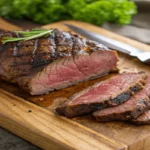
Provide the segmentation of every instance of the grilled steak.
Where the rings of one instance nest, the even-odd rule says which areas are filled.
[[[64,88],[78,83],[84,81],[103,75],[116,70],[117,58],[117,53],[100,44],[93,41],[87,40],[70,33],[66,32],[59,31],[58,29],[54,29],[52,34],[48,37],[45,37],[33,40],[17,42],[10,43],[4,44],[0,43],[0,62],[1,60],[0,69],[0,78],[4,80],[18,84],[21,88],[29,92],[30,94],[35,95],[43,94],[53,90],[58,89]],[[0,40],[5,37],[14,37],[19,36],[12,32],[4,32],[0,34]]]
[[[118,105],[129,99],[132,95],[142,89],[145,82],[146,75],[143,73],[123,73],[125,74],[120,74],[110,78],[104,81],[97,83],[91,87],[88,88],[76,94],[68,99],[64,104],[64,105],[56,109],[56,110],[59,114],[64,115],[68,117],[72,117],[88,113],[105,108]]]
[[[126,102],[116,107],[113,107],[98,111],[93,113],[94,117],[95,115],[96,120],[102,122],[106,122],[116,120],[131,120],[136,118],[145,111],[149,109],[150,107],[150,98],[149,100],[150,94],[150,77],[147,77],[149,78],[145,81],[147,82],[144,89],[139,92]]]

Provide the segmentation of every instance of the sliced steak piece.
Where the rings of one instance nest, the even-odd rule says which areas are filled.
[[[93,113],[93,115],[96,119],[98,121],[102,122],[106,122],[116,120],[123,120],[123,121],[135,119],[136,118],[141,114],[150,108],[150,98],[149,100],[150,94],[150,77],[147,78],[145,88],[129,99],[129,100],[122,104],[116,107],[106,108],[107,109],[97,111]]]
[[[67,100],[64,104],[64,105],[56,109],[58,113],[67,117],[73,117],[84,114],[88,113],[105,108],[118,105],[129,99],[132,95],[142,89],[144,87],[141,85],[145,84],[145,80],[146,76],[144,73],[123,73],[125,74],[120,74],[112,77],[104,81],[97,83],[91,87],[88,88],[74,95]]]
[[[43,94],[56,89],[61,89],[69,86],[74,85],[80,82],[95,78],[110,73],[108,72],[117,71],[116,67],[118,58],[117,53],[100,44],[93,41],[87,40],[66,32],[59,31],[58,29],[53,29],[53,33],[48,37],[43,37],[38,39],[26,41],[16,42],[4,44],[1,43],[1,39],[5,37],[14,37],[19,36],[12,32],[6,32],[0,33],[0,62],[1,60],[0,69],[0,78],[4,80],[18,84],[21,88],[29,92],[30,94],[35,95]]]
[[[149,125],[150,123],[150,110],[147,111],[140,115],[135,119],[132,120],[133,123],[140,125]]]
[[[137,117],[137,118],[132,120],[132,122],[134,122],[136,124],[142,124],[140,125],[145,124],[150,124],[150,110],[145,111],[143,114],[142,114]],[[145,89],[148,97],[150,98],[150,75],[147,79],[147,83]]]

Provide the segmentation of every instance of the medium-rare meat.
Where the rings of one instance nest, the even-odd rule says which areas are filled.
[[[117,75],[110,78],[104,81],[97,83],[90,87],[76,94],[71,97],[61,106],[56,109],[58,113],[67,117],[73,117],[84,114],[88,113],[105,108],[118,105],[129,99],[132,95],[142,89],[145,82],[146,75],[145,74],[141,72],[142,73],[126,73]]]
[[[133,123],[140,125],[149,125],[150,123],[150,110],[147,111],[140,115],[135,119],[132,120]]]
[[[21,88],[29,92],[30,94],[35,95],[43,94],[56,89],[61,89],[69,86],[74,85],[80,82],[95,78],[109,73],[118,69],[116,67],[118,58],[117,57],[117,53],[100,44],[93,41],[87,40],[70,33],[61,31],[57,29],[53,29],[52,34],[48,37],[43,37],[32,40],[25,41],[15,42],[4,44],[0,43],[0,78],[4,80],[18,84]],[[6,37],[15,37],[20,35],[11,32],[4,32],[0,34],[0,40]]]
[[[123,120],[123,121],[135,119],[136,118],[141,114],[150,108],[150,98],[149,100],[150,94],[150,77],[147,78],[146,83],[145,88],[144,88],[136,94],[130,99],[124,103],[116,107],[106,108],[107,109],[97,111],[93,113],[93,114],[97,121],[104,122],[106,122],[116,120]]]

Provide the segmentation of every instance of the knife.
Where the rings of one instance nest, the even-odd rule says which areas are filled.
[[[133,47],[129,45],[113,39],[107,37],[90,31],[83,29],[73,25],[67,24],[63,24],[65,25],[74,31],[78,33],[91,40],[101,43],[105,45],[111,49],[114,49],[120,52],[126,53],[127,54],[131,56],[137,57],[140,61],[145,63],[150,64],[150,52],[146,52],[140,49]]]

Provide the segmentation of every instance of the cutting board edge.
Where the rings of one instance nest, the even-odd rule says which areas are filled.
[[[5,91],[0,89],[1,104],[0,107],[1,111],[0,116],[0,125],[4,128],[5,128],[21,137],[38,146],[45,149],[49,149],[52,145],[54,149],[60,148],[63,149],[69,148],[67,149],[79,149],[79,143],[80,145],[84,144],[85,146],[82,147],[82,150],[95,149],[100,149],[102,148],[107,150],[111,150],[120,149],[125,150],[127,149],[127,145],[109,138],[99,133],[95,132],[95,131],[80,124],[69,119],[59,116],[54,115],[53,113],[46,109],[40,107],[34,104],[23,99],[13,95]],[[51,128],[58,129],[56,132],[59,133],[63,132],[62,137],[57,136],[57,137],[53,136],[56,135],[49,131],[54,130]],[[73,142],[78,140],[77,139],[77,138],[82,139],[77,144]],[[50,122],[58,122],[55,124],[50,124]],[[31,118],[30,120],[28,116],[29,114],[32,119]],[[45,124],[49,122],[49,126]],[[42,138],[44,142],[40,142]],[[29,113],[28,110],[29,110],[33,111]],[[46,142],[51,141],[49,144]],[[36,114],[37,111],[40,114]],[[38,123],[42,124],[38,126]],[[66,141],[68,140],[69,142],[65,142],[66,139]],[[63,137],[63,135],[65,139],[64,141]],[[47,129],[47,133],[45,132]]]

